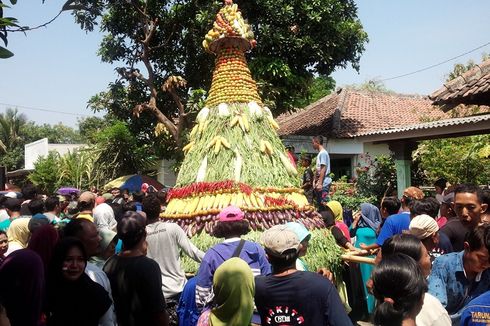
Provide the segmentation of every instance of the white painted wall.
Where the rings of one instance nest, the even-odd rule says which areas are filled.
[[[47,156],[50,151],[55,151],[62,155],[72,152],[77,149],[85,146],[85,144],[49,144],[47,138],[44,138],[25,145],[25,153],[24,157],[25,161],[24,168],[29,170],[34,169],[34,164],[38,159],[39,157],[43,157]]]

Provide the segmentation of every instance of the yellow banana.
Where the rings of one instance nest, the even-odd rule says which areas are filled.
[[[214,153],[217,154],[219,153],[221,146],[221,138],[217,138],[214,146]]]
[[[245,130],[247,133],[250,129],[250,126],[247,118],[246,115],[242,115],[242,119]]]
[[[229,142],[223,137],[221,137],[221,143],[225,148],[230,149],[231,146]]]
[[[194,144],[194,141],[192,141],[185,146],[183,148],[184,153],[185,153],[189,152],[192,148]]]
[[[195,125],[191,131],[190,136],[190,138],[194,137],[194,136],[197,132],[199,127],[198,125]]]
[[[235,116],[230,122],[229,126],[232,127],[233,127],[237,124],[239,120],[239,116]]]

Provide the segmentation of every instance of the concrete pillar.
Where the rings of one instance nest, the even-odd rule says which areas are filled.
[[[402,197],[404,189],[405,189],[411,185],[411,169],[412,151],[417,148],[417,143],[412,141],[399,141],[388,144],[390,149],[394,154],[396,171],[397,173],[397,190],[398,198]]]

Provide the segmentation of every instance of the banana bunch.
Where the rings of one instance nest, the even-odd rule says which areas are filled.
[[[238,124],[243,131],[245,132],[249,132],[250,130],[250,125],[247,116],[244,114],[238,114],[231,120],[229,126],[230,128],[233,127]]]
[[[231,146],[229,142],[224,137],[220,136],[215,136],[209,143],[207,147],[209,149],[211,149],[214,145],[214,153],[217,154],[218,154],[221,148],[221,147],[225,147],[226,149],[230,149]]]

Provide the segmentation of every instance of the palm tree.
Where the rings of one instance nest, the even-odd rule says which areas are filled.
[[[19,114],[16,109],[7,108],[5,113],[0,113],[0,147],[5,153],[8,150],[13,148],[21,140],[20,131],[23,126],[27,123],[27,117],[23,114]]]

